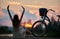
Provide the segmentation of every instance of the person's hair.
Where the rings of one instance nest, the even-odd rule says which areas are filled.
[[[39,14],[42,15],[44,14],[47,15],[48,10],[45,8],[39,8]]]
[[[18,20],[19,20],[18,16],[19,15],[15,14],[13,19]]]

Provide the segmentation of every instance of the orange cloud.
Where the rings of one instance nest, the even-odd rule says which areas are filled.
[[[25,4],[23,5],[27,7],[38,8],[42,7],[44,6],[34,5]]]
[[[36,13],[36,10],[30,10],[28,11],[32,14]]]
[[[39,16],[39,12],[36,10],[30,10],[28,11],[32,14],[36,14],[34,15]]]
[[[23,3],[21,2],[16,2],[13,1],[9,2],[9,4],[14,5],[19,5]]]

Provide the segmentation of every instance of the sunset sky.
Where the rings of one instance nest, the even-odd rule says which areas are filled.
[[[41,19],[40,18],[39,13],[39,8],[43,8],[52,9],[56,11],[56,13],[52,14],[54,13],[50,11],[49,10],[48,15],[51,19],[52,15],[55,19],[57,19],[56,15],[59,14],[60,14],[60,0],[0,0],[0,24],[3,25],[12,26],[11,21],[9,17],[6,9],[9,4],[10,6],[10,8],[9,8],[13,18],[14,14],[18,14],[19,16],[19,18],[22,12],[22,10],[21,6],[24,6],[26,10],[25,11],[24,16],[22,21],[25,22],[23,21],[28,21],[26,20],[32,19],[32,23],[33,22],[35,21]],[[33,21],[33,20],[34,20],[34,21]]]

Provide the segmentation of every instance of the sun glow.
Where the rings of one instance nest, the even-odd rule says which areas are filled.
[[[32,26],[32,24],[25,24],[25,27],[31,28]]]

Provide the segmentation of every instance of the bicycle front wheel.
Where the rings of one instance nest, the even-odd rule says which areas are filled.
[[[36,21],[32,26],[32,32],[33,36],[37,37],[38,36],[42,36],[46,33],[47,27],[46,23],[41,21]]]

